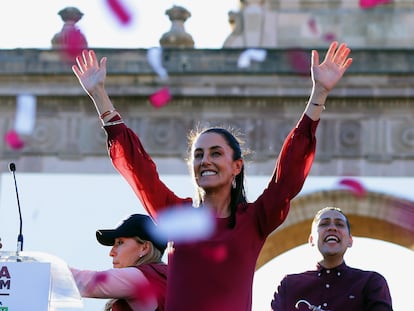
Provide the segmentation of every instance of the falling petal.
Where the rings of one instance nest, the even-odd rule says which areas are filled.
[[[119,0],[107,0],[107,3],[110,9],[120,22],[121,24],[126,25],[130,23],[132,19],[132,16],[129,11],[123,3]]]
[[[150,95],[149,99],[151,103],[154,107],[159,108],[164,106],[170,102],[172,98],[170,91],[168,87],[163,87],[154,93]]]
[[[157,74],[161,80],[168,80],[168,74],[167,70],[163,67],[162,62],[162,48],[156,47],[148,49],[147,54],[147,60],[149,64],[152,68]]]
[[[366,9],[367,8],[372,8],[380,5],[387,4],[391,3],[391,0],[360,0],[359,3],[360,8]]]
[[[312,18],[308,20],[308,24],[309,28],[313,34],[317,34],[319,33],[316,21],[314,18]]]
[[[238,67],[241,68],[246,68],[250,66],[252,60],[253,61],[262,62],[266,59],[267,51],[263,49],[247,49],[241,53],[238,59]]]
[[[79,29],[75,27],[71,27],[66,30],[65,31],[63,47],[64,56],[68,61],[72,61],[79,55],[80,55],[83,49],[87,48],[87,43],[85,38]]]
[[[157,219],[158,227],[158,234],[164,239],[171,240],[175,242],[191,242],[206,239],[213,233],[215,225],[215,220],[211,212],[205,208],[194,208],[190,206],[181,206],[167,209],[158,215]]]
[[[290,64],[294,71],[300,74],[306,75],[310,74],[310,64],[311,66],[309,54],[303,50],[299,49],[295,49],[288,52],[288,59]]]
[[[324,41],[329,42],[335,41],[336,39],[336,35],[334,33],[328,32],[329,33],[325,33],[323,36]]]
[[[6,133],[4,138],[5,140],[5,141],[10,148],[16,150],[22,149],[24,146],[24,142],[19,135],[15,130],[11,130]]]
[[[352,192],[352,194],[359,198],[361,198],[365,196],[366,194],[366,190],[362,183],[355,179],[347,178],[342,178],[338,183],[338,185],[342,188],[346,189]]]
[[[17,95],[16,114],[15,119],[14,128],[17,133],[21,135],[31,135],[34,129],[35,124],[36,112],[36,97],[32,95],[26,94]]]

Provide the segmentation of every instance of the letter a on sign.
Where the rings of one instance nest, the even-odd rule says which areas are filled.
[[[2,266],[0,272],[0,278],[6,278],[10,279],[10,276],[7,266]]]

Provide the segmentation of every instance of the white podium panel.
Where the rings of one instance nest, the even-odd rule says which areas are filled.
[[[49,292],[51,281],[51,263],[33,262],[0,262],[0,311],[36,310],[41,311],[47,311],[49,307]]]
[[[39,252],[8,252],[0,251],[0,311],[21,311],[26,310],[47,311],[58,310],[61,308],[71,308],[77,309],[83,307],[82,300],[72,275],[66,263],[62,260],[55,256]]]

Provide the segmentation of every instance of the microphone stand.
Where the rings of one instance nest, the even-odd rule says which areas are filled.
[[[20,205],[18,191],[16,179],[15,174],[16,167],[14,163],[10,163],[9,166],[9,168],[12,173],[14,181],[15,186],[17,203],[18,207],[19,217],[20,222],[19,233],[17,240],[17,253],[15,254],[19,255],[19,252],[23,251],[23,243],[22,224],[22,218]]]

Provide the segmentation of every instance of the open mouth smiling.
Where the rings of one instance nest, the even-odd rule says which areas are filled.
[[[213,171],[207,170],[209,171],[202,171],[200,175],[203,177],[204,176],[209,176],[216,175],[217,173]]]
[[[334,242],[339,243],[340,241],[340,240],[337,236],[331,235],[329,235],[325,237],[324,242]]]

